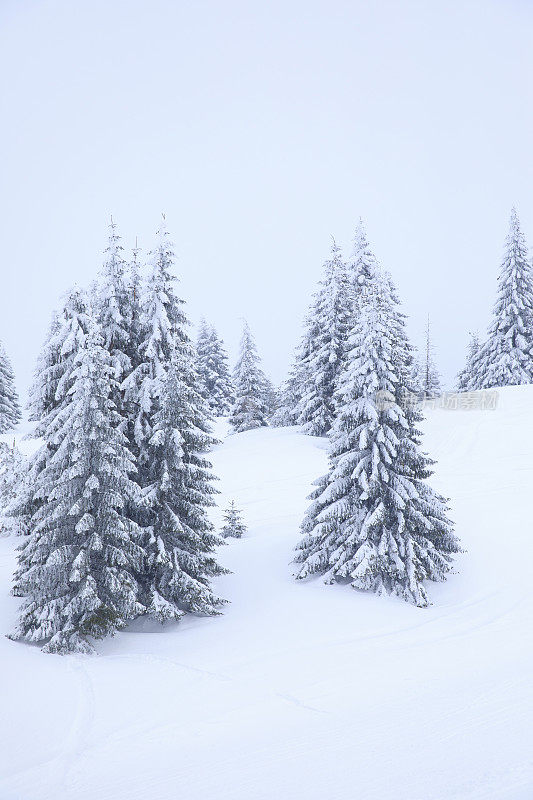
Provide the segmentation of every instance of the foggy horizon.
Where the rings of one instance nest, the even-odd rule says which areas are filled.
[[[485,335],[496,294],[496,284],[511,208],[516,205],[527,240],[533,243],[530,80],[533,62],[530,45],[533,8],[523,2],[380,3],[275,3],[263,8],[243,2],[196,4],[101,2],[71,4],[59,1],[21,4],[5,1],[0,9],[4,125],[0,135],[4,157],[4,188],[1,211],[4,270],[8,280],[1,298],[0,336],[12,363],[23,402],[53,309],[72,284],[88,285],[102,265],[110,214],[116,220],[126,255],[137,237],[144,256],[152,246],[162,211],[175,247],[179,291],[195,326],[202,316],[215,326],[235,361],[243,316],[249,321],[267,374],[278,384],[285,378],[302,331],[302,323],[334,236],[346,253],[360,215],[377,258],[392,275],[409,318],[408,329],[414,345],[421,346],[428,313],[431,319],[437,366],[448,389],[464,364],[470,329]]]

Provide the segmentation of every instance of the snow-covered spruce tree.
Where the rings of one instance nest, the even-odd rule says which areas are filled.
[[[528,258],[525,238],[521,230],[517,212],[513,208],[510,220],[510,229],[505,245],[505,251],[498,281],[497,301],[494,307],[493,320],[489,328],[486,342],[480,347],[473,360],[472,367],[472,377],[467,388],[472,390],[531,383],[533,379],[533,283],[531,267]]]
[[[20,623],[12,638],[33,642],[47,642],[43,650],[55,653],[92,653],[91,637],[99,638],[113,633],[144,610],[138,601],[138,587],[135,577],[141,570],[144,553],[138,543],[139,533],[121,511],[136,487],[129,477],[135,469],[125,436],[120,431],[120,418],[110,398],[116,393],[115,369],[95,324],[77,356],[73,373],[72,400],[62,418],[61,442],[38,477],[44,501],[34,516],[32,534],[24,546],[25,556],[17,582],[20,592],[28,597],[22,607]]]
[[[10,362],[1,342],[0,345],[0,433],[3,433],[17,425],[21,418],[21,414],[18,395],[14,383],[14,374]]]
[[[30,390],[28,408],[30,421],[35,423],[31,437],[44,439],[44,443],[28,461],[16,489],[16,495],[6,513],[13,518],[12,525],[22,533],[27,533],[31,528],[31,518],[43,501],[42,488],[38,477],[59,445],[64,432],[63,415],[72,398],[73,375],[79,350],[84,347],[90,320],[86,293],[78,287],[74,287],[66,294],[61,312],[54,314],[42,349],[38,358],[33,380]],[[15,582],[14,594],[19,593]]]
[[[352,294],[348,281],[346,267],[342,259],[340,248],[333,242],[330,258],[324,264],[324,276],[320,283],[313,309],[309,319],[309,349],[303,367],[306,381],[298,408],[298,422],[309,435],[322,436],[327,434],[333,423],[336,412],[334,395],[338,378],[343,368],[349,327],[352,319]]]
[[[260,427],[267,426],[264,396],[264,388],[265,376],[259,365],[260,360],[254,340],[247,322],[245,322],[240,347],[240,352],[234,372],[233,383],[235,391],[236,400],[231,412],[230,419],[234,432],[242,432]]]
[[[431,339],[430,322],[429,314],[424,336],[424,349],[422,357],[415,359],[413,371],[413,383],[418,386],[421,393],[425,399],[435,398],[442,393],[440,381],[440,377],[435,364],[433,355],[435,348]]]
[[[468,347],[466,363],[463,369],[457,374],[457,390],[460,392],[467,391],[471,380],[473,376],[473,364],[480,347],[479,335],[475,332],[470,332],[470,339]]]
[[[197,343],[197,369],[202,397],[205,399],[214,416],[226,416],[229,412],[234,401],[234,392],[228,364],[228,357],[222,341],[218,336],[214,327],[202,320],[199,327]]]
[[[195,365],[195,351],[185,329],[188,322],[183,310],[184,302],[175,294],[173,269],[174,254],[163,216],[155,249],[150,255],[150,269],[142,305],[139,362],[123,385],[125,400],[136,408],[133,430],[138,466],[136,479],[143,497],[136,519],[144,530],[143,544],[146,555],[143,571],[139,577],[140,595],[147,612],[162,620],[179,618],[187,611],[209,614],[214,613],[221,602],[210,589],[209,578],[223,572],[212,555],[213,547],[218,541],[206,516],[206,508],[212,504],[212,495],[215,491],[205,453],[215,441],[210,432],[207,407],[198,391],[199,383]]]
[[[235,502],[231,501],[223,516],[224,524],[221,530],[221,536],[225,538],[240,538],[245,534],[247,530],[246,526],[242,520],[242,512],[235,507]]]
[[[399,402],[401,365],[396,362],[400,354],[394,317],[394,301],[387,278],[377,276],[362,294],[360,311],[350,341],[350,349],[339,389],[339,413],[331,434],[330,468],[328,474],[318,481],[313,500],[302,525],[303,537],[297,549],[295,561],[299,565],[296,577],[302,579],[315,573],[322,573],[326,582],[349,582],[353,588],[396,595],[419,606],[428,605],[423,580],[443,580],[451,568],[452,555],[460,550],[442,500],[425,481],[429,473],[429,461],[418,451],[418,440]]]
[[[204,455],[213,442],[208,430],[196,390],[187,377],[192,353],[182,347],[173,356],[167,372],[157,410],[153,417],[153,431],[147,446],[148,459],[145,467],[143,492],[147,509],[146,522],[150,533],[146,548],[148,554],[143,596],[148,612],[163,622],[170,619],[179,620],[186,611],[204,615],[218,614],[223,601],[214,594],[210,584],[210,578],[228,572],[219,566],[213,554],[215,546],[221,542],[207,516],[207,507],[214,505],[212,497],[215,492],[210,464]]]

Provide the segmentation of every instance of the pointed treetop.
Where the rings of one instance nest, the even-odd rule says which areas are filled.
[[[166,215],[162,212],[160,223],[157,232],[156,232],[160,242],[163,242],[168,234],[167,226],[166,221]]]
[[[132,260],[130,265],[134,272],[138,272],[139,266],[139,253],[142,251],[138,244],[138,239],[136,235],[134,247],[132,249]]]
[[[120,236],[116,230],[118,226],[111,215],[110,219],[108,240],[108,244],[104,252],[109,254],[104,264],[104,269],[114,273],[117,267],[123,267],[123,260],[121,252],[124,249],[120,243]]]
[[[255,344],[251,332],[249,324],[246,318],[243,317],[241,318],[243,326],[242,329],[241,344],[241,348],[245,342],[250,342],[255,348]]]
[[[363,220],[360,218],[354,234],[352,251],[348,261],[349,269],[351,273],[351,279],[355,287],[359,288],[366,282],[371,279],[378,268],[378,262],[369,244]]]
[[[353,239],[352,250],[350,256],[351,259],[356,259],[359,253],[367,247],[368,247],[368,241],[365,226],[362,217],[359,217],[355,230]]]
[[[515,251],[515,255],[524,256],[527,258],[527,246],[524,235],[521,229],[520,220],[515,206],[513,207],[510,214],[509,231],[505,245],[506,250],[511,247]],[[523,249],[523,253],[519,253],[517,252]]]
[[[324,274],[318,286],[330,286],[332,279],[340,279],[341,271],[344,275],[346,266],[342,256],[341,249],[332,235],[331,237],[332,241],[330,255],[324,262]]]
[[[340,252],[341,248],[340,247],[337,243],[335,238],[332,234],[331,237],[332,243],[331,248],[331,252],[334,254]]]
[[[157,256],[163,252],[165,252],[167,257],[171,259],[174,257],[173,247],[173,243],[170,238],[166,223],[166,215],[162,213],[159,227],[156,233],[157,240],[157,244],[155,251],[151,251]]]
[[[109,243],[106,252],[112,249],[113,245],[119,241],[120,237],[116,231],[117,227],[117,223],[114,220],[112,215],[110,215],[110,222],[108,226],[109,229],[108,240]]]

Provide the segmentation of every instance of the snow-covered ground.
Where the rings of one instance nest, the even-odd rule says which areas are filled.
[[[467,551],[457,559],[458,574],[429,588],[434,605],[426,610],[314,580],[299,584],[291,578],[290,559],[312,480],[326,469],[326,442],[301,435],[296,429],[261,430],[229,437],[212,456],[220,481],[222,507],[233,498],[242,509],[250,532],[222,549],[220,559],[234,574],[217,580],[217,588],[231,603],[221,618],[192,619],[164,628],[142,621],[99,646],[99,657],[51,656],[27,645],[0,638],[2,740],[0,744],[0,800],[293,800],[482,800],[527,800],[533,797],[533,625],[533,516],[533,386],[501,389],[497,411],[429,411],[424,445],[439,462],[433,483],[450,498],[458,533]],[[0,542],[0,632],[14,625],[19,600],[8,595],[16,540],[3,538]]]

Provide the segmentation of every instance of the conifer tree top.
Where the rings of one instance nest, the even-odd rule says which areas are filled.
[[[472,377],[468,388],[475,389],[530,383],[533,379],[532,349],[533,345],[533,279],[525,239],[521,229],[517,211],[513,208],[511,212],[509,230],[505,245],[504,255],[498,279],[497,297],[487,339],[474,357],[472,365]]]
[[[371,248],[367,237],[366,230],[363,220],[359,218],[353,239],[352,248],[348,261],[349,269],[353,283],[356,287],[360,287],[371,279],[378,266],[376,258]]]

